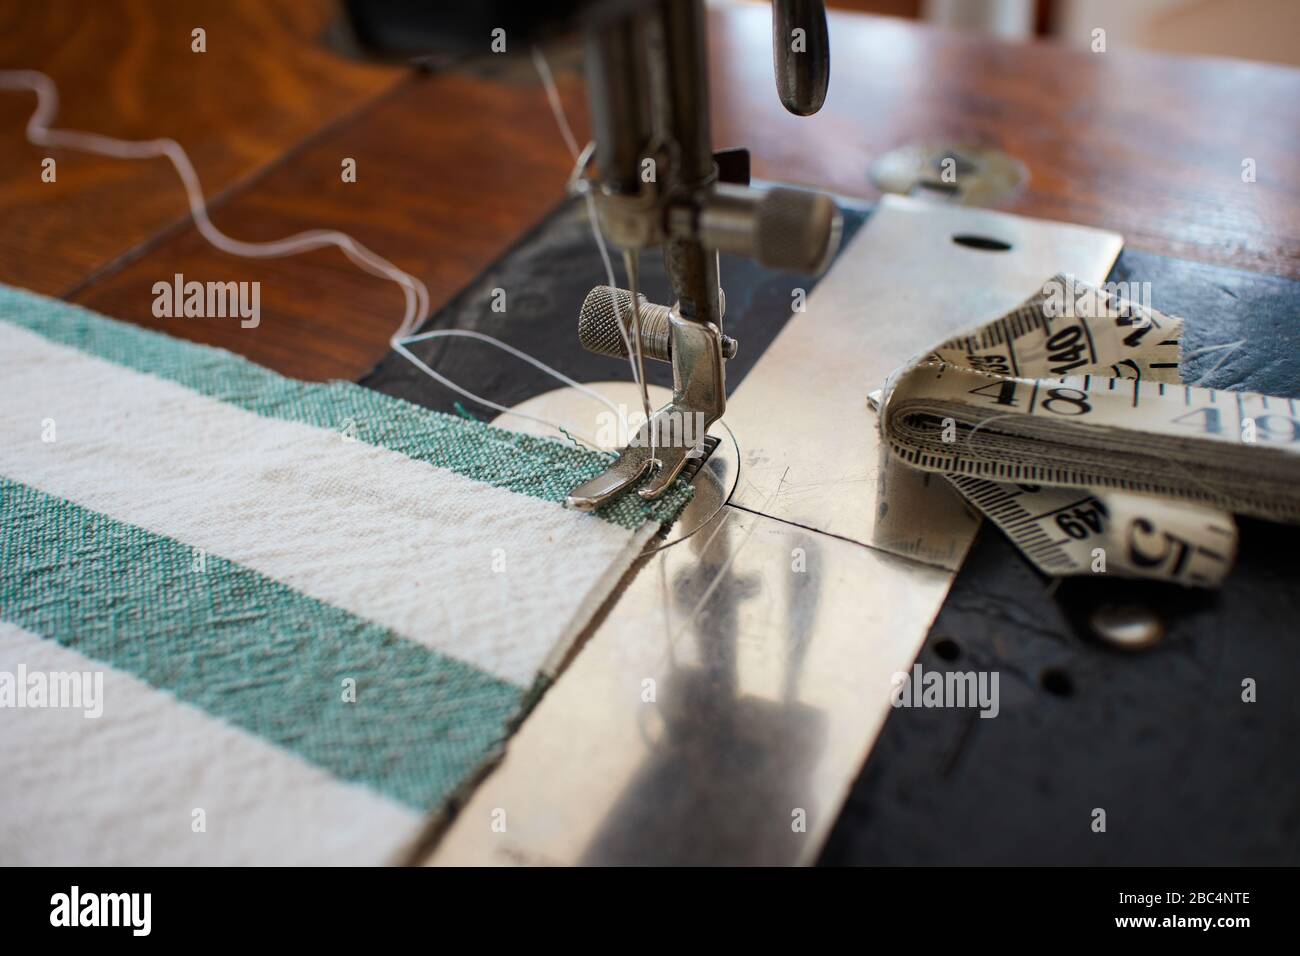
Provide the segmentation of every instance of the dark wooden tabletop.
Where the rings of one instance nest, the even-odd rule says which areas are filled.
[[[560,201],[571,163],[528,59],[493,57],[442,74],[359,62],[336,51],[326,39],[333,6],[328,0],[237,0],[203,3],[48,0],[0,9],[0,69],[43,69],[58,83],[63,101],[56,125],[130,138],[173,137],[187,149],[207,192],[215,225],[236,238],[257,241],[317,227],[340,228],[427,282],[436,310]],[[1300,279],[1300,71],[1269,65],[1116,52],[1097,54],[1045,44],[1016,45],[942,32],[902,20],[841,14],[831,16],[832,81],[825,109],[810,120],[785,115],[774,92],[766,6],[715,7],[709,15],[715,143],[751,147],[756,175],[872,199],[869,164],[885,150],[916,141],[967,141],[997,146],[1025,162],[1030,183],[1005,209],[1118,230],[1135,249]],[[183,191],[165,160],[119,161],[27,145],[22,134],[35,97],[4,90],[0,102],[0,281],[69,299],[103,313],[237,351],[286,374],[307,378],[359,377],[381,356],[401,314],[402,296],[393,284],[364,275],[331,249],[282,260],[237,260],[208,246],[189,222]],[[224,319],[154,319],[152,285],[177,273],[196,280],[256,280],[262,283],[262,322],[255,330]],[[587,132],[583,84],[570,56],[556,55],[557,77],[578,137]],[[41,160],[58,159],[57,182],[41,182]],[[207,53],[190,51],[194,26],[207,31]],[[356,159],[357,182],[341,182],[343,159]],[[1241,180],[1245,159],[1255,160],[1256,182]]]

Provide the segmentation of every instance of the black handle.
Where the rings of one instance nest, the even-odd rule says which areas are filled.
[[[773,0],[773,54],[778,94],[785,108],[793,114],[804,116],[816,113],[824,103],[829,83],[829,40],[824,0]]]

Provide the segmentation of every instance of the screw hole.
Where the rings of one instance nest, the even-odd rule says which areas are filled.
[[[1074,689],[1072,680],[1066,672],[1058,668],[1052,668],[1043,672],[1040,676],[1040,685],[1050,693],[1060,697],[1071,697]]]
[[[1005,252],[1012,250],[1012,245],[1004,241],[990,237],[970,234],[959,234],[952,237],[954,243],[970,248],[982,251]]]
[[[934,645],[934,651],[937,656],[943,660],[950,662],[957,660],[960,656],[961,650],[956,641],[950,638],[940,638]]]

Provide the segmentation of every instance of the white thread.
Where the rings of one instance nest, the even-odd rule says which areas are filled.
[[[389,340],[393,349],[430,377],[456,393],[499,412],[552,427],[567,435],[563,424],[513,410],[471,392],[431,368],[406,348],[406,344],[436,337],[463,337],[485,341],[527,362],[606,406],[617,415],[620,411],[611,401],[531,356],[485,333],[458,329],[438,330],[417,336],[410,335],[421,317],[429,311],[429,297],[426,285],[341,231],[320,229],[304,231],[280,240],[256,243],[237,241],[218,230],[208,216],[204,195],[195,170],[182,146],[172,139],[128,141],[88,132],[50,129],[59,105],[58,89],[49,76],[36,70],[0,71],[0,89],[30,90],[37,96],[37,105],[25,129],[27,140],[35,145],[63,147],[121,159],[166,158],[172,163],[187,194],[191,215],[200,234],[217,249],[242,258],[280,258],[333,245],[363,271],[394,282],[402,288],[406,305],[402,322]]]
[[[1182,356],[1181,364],[1185,365],[1190,361],[1206,354],[1217,351],[1227,350],[1226,354],[1220,357],[1214,365],[1203,373],[1194,381],[1188,384],[1198,385],[1207,378],[1212,375],[1234,355],[1237,349],[1246,344],[1247,339],[1242,339],[1235,342],[1209,346],[1204,347]]]
[[[405,345],[437,338],[450,337],[470,338],[486,342],[530,364],[551,375],[558,380],[601,402],[618,416],[620,410],[608,399],[528,354],[492,336],[472,330],[450,329],[435,329],[406,337],[393,346],[417,366],[425,367],[430,374],[438,375],[406,349]],[[548,420],[511,410],[488,400],[475,397],[448,380],[448,387],[496,410],[559,428],[563,427]]]
[[[553,115],[568,149],[575,162],[575,166],[569,178],[569,191],[583,194],[590,227],[606,272],[608,286],[613,290],[617,287],[611,260],[600,228],[594,199],[587,183],[582,174],[594,149],[594,142],[590,142],[583,150],[579,151],[551,70],[543,52],[537,46],[532,49],[533,61],[543,85]],[[651,465],[657,467],[656,447],[657,433],[652,424],[648,388],[644,375],[644,366],[641,354],[639,318],[639,305],[636,299],[636,284],[630,259],[625,252],[625,270],[631,290],[633,309],[633,334],[635,341],[630,337],[618,296],[613,296],[614,312],[622,340],[626,350],[634,382],[640,390],[644,414],[646,418]]]
[[[636,377],[641,384],[641,393],[643,412],[646,418],[649,441],[649,467],[653,470],[657,470],[661,464],[657,457],[657,427],[653,425],[648,392],[644,378],[644,364],[641,331],[639,296],[639,254],[633,250],[624,250],[624,271],[627,277],[632,309],[632,329],[635,359]]]
[[[599,253],[606,271],[607,282],[612,291],[617,288],[611,261],[598,220],[594,199],[590,191],[584,189],[582,192],[585,202],[589,223],[596,241]],[[622,313],[620,298],[615,295],[613,299],[616,318],[619,330],[630,361],[634,382],[640,386],[641,382],[635,363],[631,361],[632,347],[627,326]]]
[[[574,166],[567,181],[566,192],[583,197],[588,219],[606,274],[608,286],[612,289],[617,287],[610,258],[599,223],[594,199],[583,173],[595,149],[596,143],[590,140],[583,149],[579,150],[567,118],[559,92],[548,63],[540,48],[534,47],[531,52],[534,64],[541,80],[554,118],[574,162]],[[630,358],[632,354],[632,346],[621,311],[621,305],[616,295],[614,301],[615,316],[625,349]],[[635,363],[631,363],[633,381],[645,391]]]
[[[552,111],[571,156],[576,160],[580,156],[576,140],[567,119],[558,90],[548,63],[540,48],[534,47],[532,51],[533,61],[541,79]]]

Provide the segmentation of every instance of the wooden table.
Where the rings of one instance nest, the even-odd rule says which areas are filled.
[[[173,137],[187,149],[204,184],[216,226],[242,240],[267,240],[312,227],[340,228],[427,282],[436,310],[559,201],[571,162],[528,61],[485,56],[482,63],[442,75],[357,62],[334,51],[324,38],[333,6],[326,0],[235,0],[219,3],[44,1],[0,10],[0,68],[41,68],[59,84],[63,100],[57,125],[131,138]],[[762,4],[713,8],[710,26],[715,141],[752,147],[755,175],[871,198],[870,162],[886,149],[916,141],[963,140],[995,145],[1026,162],[1031,180],[1008,210],[1119,230],[1136,249],[1300,279],[1300,72],[1278,66],[1114,52],[1097,54],[1049,45],[1016,45],[942,32],[900,20],[845,14],[831,16],[833,63],[830,94],[822,114],[802,120],[783,113],[772,85],[768,11]],[[165,160],[124,162],[29,146],[21,135],[34,97],[0,92],[0,280],[86,305],[103,313],[230,349],[287,374],[314,379],[359,377],[382,356],[403,304],[395,285],[363,275],[333,250],[268,262],[234,259],[210,247],[190,224],[181,187]],[[196,280],[260,280],[263,322],[254,330],[224,319],[154,319],[152,285],[177,273]],[[558,78],[576,133],[587,135],[582,80],[574,68],[561,64]],[[56,183],[41,182],[41,161],[48,153],[59,161]],[[207,53],[191,52],[190,30],[207,30]],[[343,159],[356,159],[357,182],[341,182]],[[1258,181],[1242,182],[1242,161],[1254,159]]]

